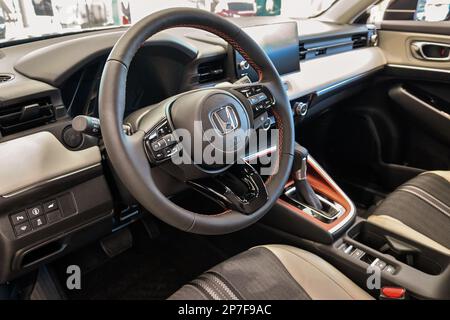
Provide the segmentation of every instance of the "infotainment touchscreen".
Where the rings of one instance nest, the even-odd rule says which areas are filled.
[[[274,64],[280,75],[299,71],[299,55],[297,22],[284,22],[267,25],[261,25],[242,28],[249,35],[262,47]],[[252,69],[239,53],[236,52],[236,56],[237,74],[239,78],[247,75],[254,81],[258,79],[256,72]]]

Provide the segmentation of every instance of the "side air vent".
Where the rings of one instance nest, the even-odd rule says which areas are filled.
[[[363,47],[367,47],[368,45],[368,36],[365,32],[364,34],[359,34],[352,36],[353,45],[353,49],[361,48]]]
[[[0,83],[8,82],[9,81],[13,80],[14,76],[10,74],[0,74]]]
[[[202,84],[205,83],[217,81],[222,80],[225,78],[224,67],[224,61],[222,60],[216,60],[214,61],[206,62],[199,65],[198,68],[198,83]]]
[[[299,55],[300,61],[305,60],[306,58],[307,52],[308,52],[305,47],[305,43],[301,42],[299,44]]]
[[[8,135],[39,126],[55,121],[55,114],[53,106],[51,103],[49,98],[39,99],[40,100],[31,101],[6,107],[0,108],[0,133],[4,136]]]

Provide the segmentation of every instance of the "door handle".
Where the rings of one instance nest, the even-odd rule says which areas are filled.
[[[415,58],[423,60],[441,62],[445,62],[450,61],[450,44],[442,43],[431,42],[421,41],[415,41],[411,43],[411,50]]]

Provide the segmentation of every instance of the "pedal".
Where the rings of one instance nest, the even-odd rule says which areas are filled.
[[[149,215],[148,215],[143,219],[141,220],[147,233],[150,238],[151,239],[155,239],[159,237],[160,233],[159,227],[158,226],[155,220],[156,219]]]
[[[132,247],[133,243],[133,238],[131,233],[129,229],[125,228],[112,234],[105,238],[100,241],[101,246],[103,250],[110,259],[124,252]]]

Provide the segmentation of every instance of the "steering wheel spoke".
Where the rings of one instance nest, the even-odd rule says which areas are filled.
[[[237,211],[247,215],[251,214],[261,208],[268,201],[268,194],[263,179],[251,165],[246,163],[242,164],[236,164],[224,173],[212,178],[205,178],[188,182],[189,185],[225,208]]]

